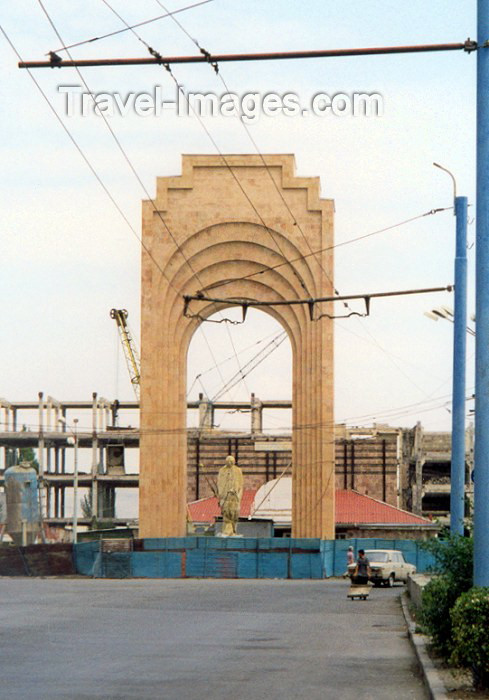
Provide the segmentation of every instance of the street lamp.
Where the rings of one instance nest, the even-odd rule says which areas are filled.
[[[449,175],[453,183],[454,211],[456,219],[456,246],[454,270],[455,283],[454,304],[454,312],[443,306],[441,310],[433,310],[430,318],[445,318],[454,324],[453,345],[452,414],[451,471],[450,506],[450,531],[452,535],[464,535],[465,484],[465,397],[467,310],[467,198],[456,195],[456,179],[450,171],[437,163],[432,164]]]
[[[77,537],[78,515],[77,511],[78,489],[78,434],[77,429],[78,421],[77,417],[73,419],[73,429],[69,428],[65,418],[62,417],[57,420],[70,429],[72,433],[72,438],[68,438],[67,441],[74,445],[74,476],[73,487],[74,491],[73,496],[74,500],[73,507],[72,534],[72,543],[77,544]]]
[[[442,306],[441,307],[435,308],[425,312],[424,313],[425,316],[437,322],[440,318],[448,321],[454,324],[454,315],[453,310],[448,307]],[[470,335],[475,336],[475,330],[466,325],[466,332]],[[475,321],[475,317],[476,316],[472,315],[470,320]]]

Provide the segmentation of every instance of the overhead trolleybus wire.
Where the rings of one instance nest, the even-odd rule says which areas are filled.
[[[153,23],[154,22],[176,15],[209,3],[215,0],[200,0],[202,1],[175,10],[171,12],[166,11],[166,13],[140,22],[128,27],[97,36],[55,49],[55,50],[48,53],[48,55],[55,55],[61,52],[90,43],[91,43],[115,36],[135,28]]]
[[[79,68],[75,67],[77,73],[93,101],[95,108],[101,116],[106,127],[110,133],[123,157],[151,204],[153,209],[187,265],[194,276],[200,282],[198,273],[194,269],[190,261],[182,249],[157,206],[153,198],[150,194],[143,181],[114,131],[110,125],[105,115],[98,107],[96,99],[89,87]],[[57,37],[62,44],[66,46],[59,32],[50,15],[43,4],[42,0],[37,1]],[[214,363],[223,383],[225,381],[219,368],[209,341],[204,332],[202,330],[202,334]],[[67,51],[67,52],[71,59],[71,54]],[[236,351],[233,344],[234,353]]]

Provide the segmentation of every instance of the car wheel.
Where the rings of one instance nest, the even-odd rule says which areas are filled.
[[[392,572],[387,580],[386,585],[391,588],[394,585],[395,577],[393,573]]]

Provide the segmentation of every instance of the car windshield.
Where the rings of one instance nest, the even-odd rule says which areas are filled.
[[[366,551],[365,556],[369,559],[370,563],[375,562],[384,563],[389,561],[389,556],[387,552],[373,550],[371,551]]]

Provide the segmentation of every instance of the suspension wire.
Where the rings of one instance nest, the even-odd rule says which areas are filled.
[[[240,122],[261,159],[274,186],[292,218],[294,226],[297,226],[311,253],[299,257],[290,262],[295,262],[313,255],[325,276],[332,286],[335,294],[339,296],[341,295],[319,259],[318,254],[339,247],[371,237],[398,227],[424,217],[448,210],[454,207],[437,208],[388,227],[327,247],[315,252],[313,251],[308,239],[302,230],[276,182],[272,175],[264,157],[246,124],[240,118]],[[224,86],[227,92],[231,92],[219,68],[218,64],[207,50],[202,47],[196,39],[192,37],[176,17],[172,17],[173,20],[207,59]],[[364,314],[353,311],[347,302],[343,302],[343,306],[350,312],[333,318],[349,318],[353,316],[368,316],[368,311]],[[277,268],[285,263],[281,263],[274,266],[270,266],[258,272],[248,274],[245,278],[252,277]],[[364,328],[383,354],[390,355],[387,351],[374,337],[368,328]],[[235,281],[228,280],[207,287],[206,291]],[[391,360],[402,374],[411,381],[410,377],[392,360]],[[324,317],[331,318],[331,314],[323,313],[318,316],[317,321]],[[161,7],[166,10],[161,0],[155,0]],[[418,389],[425,393],[417,384],[413,382]]]
[[[263,154],[259,148],[248,127],[240,118],[239,120],[261,161],[276,191],[287,210],[292,220],[294,226],[298,229],[310,252],[314,257],[325,277],[337,294],[340,294],[335,288],[332,279],[324,267],[317,253],[314,252],[308,239],[301,227],[277,183],[274,178]],[[203,48],[195,38],[193,38],[183,25],[176,17],[171,17],[174,22],[194,44],[206,58],[218,78],[222,83],[227,93],[231,92],[222,74],[219,69],[218,63],[212,59],[210,52]],[[161,0],[155,0],[166,12],[167,9]],[[300,256],[299,260],[304,260],[304,256]],[[346,308],[349,305],[345,304]]]
[[[263,156],[246,124],[241,119],[239,120],[263,163],[276,190],[292,218],[294,226],[297,226],[311,253],[295,260],[303,260],[312,254],[329,282],[333,288],[335,294],[339,296],[339,292],[316,254],[321,252],[352,243],[405,224],[420,218],[453,208],[451,207],[434,209],[419,216],[404,221],[399,224],[376,231],[326,248],[314,253],[308,239],[303,232],[281,191],[274,179]],[[200,51],[212,67],[229,94],[230,90],[219,68],[218,63],[207,50],[203,48],[195,38],[190,35],[183,25],[176,17],[172,17],[173,22],[181,29]],[[342,305],[350,312],[334,318],[349,318],[353,316],[368,316],[368,308],[366,314],[360,314],[352,310],[346,301]],[[389,356],[388,352],[374,337],[367,327],[364,328],[380,350]],[[468,39],[465,44],[464,49],[469,52],[475,48],[472,42]],[[246,276],[250,277],[258,274],[262,274],[268,270],[275,269],[282,265],[277,265]],[[215,284],[205,290],[230,283],[231,279],[224,282]],[[392,360],[400,372],[409,379],[408,375]],[[324,313],[319,315],[318,320],[325,317],[331,318],[330,314]],[[159,6],[166,11],[168,10],[160,0],[156,0]],[[418,389],[417,384],[413,382]]]
[[[119,149],[124,159],[133,173],[142,189],[171,238],[177,249],[180,253],[189,267],[192,273],[198,278],[198,276],[178,244],[175,237],[158,209],[155,202],[149,193],[142,180],[124,149],[121,143],[108,121],[105,115],[99,108],[95,98],[86,81],[78,67],[75,67],[76,72],[92,99],[95,107]],[[53,30],[60,41],[64,45],[62,38],[54,23],[41,0],[37,0],[41,8]],[[68,56],[71,56],[69,50],[67,49]]]
[[[348,242],[343,242],[345,243],[336,244],[339,245],[344,245]],[[18,55],[19,60],[21,60],[21,57]],[[61,122],[63,126],[66,130],[66,127],[64,127],[64,124]],[[203,3],[198,3],[201,4],[205,4]],[[311,254],[314,254],[312,251]],[[7,39],[8,41],[8,37],[6,37]],[[370,234],[368,235],[372,235],[374,234]],[[245,126],[244,123],[243,126]],[[135,25],[138,26],[140,25]],[[69,47],[64,47],[67,48]],[[434,213],[436,212],[431,212]],[[380,345],[378,346],[381,347]],[[122,31],[124,31],[123,29]],[[31,77],[33,77],[32,75]],[[76,143],[75,145],[77,145]],[[274,180],[273,182],[275,182]],[[359,240],[358,238],[357,240]],[[351,242],[353,242],[352,240]],[[157,0],[157,1],[158,1],[159,0]],[[209,0],[209,1],[210,1],[211,0]],[[44,8],[43,7],[43,9],[44,9]],[[129,30],[129,27],[128,28]],[[3,30],[2,29],[2,31],[3,31]],[[5,33],[4,32],[4,34],[5,34]],[[466,49],[467,51],[467,48]],[[217,72],[217,71],[216,70],[216,72]],[[38,85],[38,87],[39,87],[39,86]],[[88,88],[87,87],[87,89],[88,89]],[[56,115],[57,117],[57,114]],[[250,134],[250,136],[251,136],[251,135]],[[94,172],[94,174],[95,174],[95,173]],[[273,181],[273,178],[272,179]],[[137,237],[137,234],[136,235]],[[365,235],[365,237],[366,237],[366,236]],[[158,267],[159,267],[159,266],[158,265]],[[336,290],[335,289],[335,291],[336,291]],[[382,349],[383,348],[381,348],[381,349]]]
[[[282,194],[279,189],[263,157],[258,148],[256,143],[253,138],[251,134],[244,123],[241,122],[246,131],[256,150],[259,154],[262,160],[273,183],[292,217],[294,221],[294,224],[297,224],[295,218]],[[174,17],[172,18],[182,30],[197,46],[202,53],[210,60],[210,54],[206,50],[201,47],[195,39],[194,40],[179,21]],[[344,306],[349,309],[350,313],[342,317],[349,317],[353,315],[361,315],[357,313],[359,312],[352,311],[346,302],[344,302]],[[151,53],[151,48],[137,33],[133,31],[133,33],[146,47]],[[301,233],[305,239],[311,253],[315,255],[316,259],[317,259],[316,255],[312,249],[307,239],[301,229]],[[216,73],[216,74],[220,74],[219,73],[218,67],[216,63],[209,60]],[[388,354],[386,350],[380,345],[377,340],[375,340],[376,344],[384,353]],[[127,24],[119,14],[113,10],[113,12],[128,26],[125,28],[129,29],[130,28]],[[222,76],[220,76],[223,83],[228,92],[230,92]],[[177,85],[177,88],[181,91],[180,86],[172,74],[172,77]],[[325,317],[330,317],[330,314],[320,314],[319,318]],[[324,268],[319,261],[318,261],[326,276],[329,280],[329,278]],[[233,350],[235,351],[234,343],[232,342],[232,338],[227,328],[230,339],[233,346]],[[230,319],[222,319],[217,322],[230,321]],[[166,8],[157,0],[156,0],[161,7],[166,10]],[[211,138],[215,146],[217,147],[209,132],[205,129]],[[338,290],[333,286],[335,293],[339,296]],[[344,245],[348,242],[342,242],[344,243],[337,244],[337,246]],[[105,0],[103,0],[106,5],[111,9],[112,9]],[[437,210],[433,210],[429,213],[436,213]],[[200,316],[198,320],[206,320]],[[374,235],[373,233],[371,234],[367,234],[365,237],[368,237],[368,235]],[[369,331],[369,335],[373,338],[372,334]],[[205,128],[205,125],[201,122],[202,126]],[[357,240],[359,240],[364,237],[359,237]],[[234,173],[231,169],[234,178],[235,177]],[[167,69],[168,71],[168,66],[165,66]],[[398,367],[399,371],[402,370]],[[332,280],[329,281],[332,283]],[[239,367],[239,360],[238,365]]]
[[[172,71],[170,65],[166,62],[162,60],[162,65],[168,73],[175,84],[178,91],[182,96],[190,109],[210,140],[225,166],[237,184],[246,199],[259,219],[262,225],[274,243],[284,260],[288,260],[287,259],[278,241],[270,228],[265,222],[251,198],[243,186],[226,157],[220,149],[216,141],[196,110]],[[151,55],[162,58],[160,54],[152,47],[136,32],[132,29],[134,35],[147,49]],[[298,280],[305,293],[309,294],[306,285],[299,274],[291,264],[290,266],[292,271]],[[129,26],[122,16],[113,9],[107,0],[101,0],[126,26]]]
[[[258,505],[254,507],[253,514],[257,512],[261,506],[269,497],[271,493],[277,485],[278,483],[290,468],[292,464],[292,460],[291,459],[278,477],[274,479],[275,482],[268,492],[263,498]],[[249,514],[248,519],[251,520],[253,516]]]
[[[194,378],[190,387],[187,391],[186,396],[187,401],[189,397],[194,386],[198,380],[199,380],[202,375],[202,373],[198,373]]]
[[[388,409],[383,409],[379,411],[367,414],[352,416],[345,418],[340,422],[375,419],[377,417],[387,418],[391,416],[411,415],[414,411],[423,410],[432,410],[446,406],[451,403],[452,394],[448,393],[440,396],[435,397],[431,396],[425,399],[415,402]],[[464,398],[466,402],[473,399],[473,395],[471,393]],[[430,403],[442,401],[442,404],[437,403],[432,407],[429,406]],[[445,382],[442,384],[449,384],[449,382]]]
[[[376,341],[370,338],[365,337],[345,325],[337,324],[336,328],[338,328],[342,331],[354,336],[365,342],[370,343],[373,345],[379,347]],[[390,356],[412,367],[418,371],[424,371],[422,367],[415,364],[396,354],[389,352]],[[430,371],[430,377],[434,376]],[[444,384],[446,380],[443,380],[443,384]]]
[[[378,340],[375,336],[366,325],[363,325],[364,330],[365,330],[370,338],[372,343],[389,359],[392,364],[409,382],[425,396],[429,396],[425,389],[416,382],[396,361],[392,355]]]
[[[429,411],[446,406],[451,400],[451,392],[440,396],[434,397],[388,409],[384,409],[376,412],[354,416],[347,417],[336,421],[322,421],[314,423],[305,423],[294,426],[298,431],[316,429],[327,427],[332,427],[336,425],[359,420],[365,420],[400,415],[410,415],[415,411]],[[139,427],[139,432],[145,434],[168,433],[183,433],[187,431],[187,428],[166,429],[162,428],[153,428],[141,430]],[[39,424],[22,422],[25,429],[30,428],[35,432],[39,430]],[[78,426],[84,431],[91,436],[92,426],[87,424],[86,426]],[[150,412],[153,415],[163,415],[173,414],[174,412],[163,411]],[[466,402],[471,401],[475,398],[472,392],[465,397]],[[442,403],[434,406],[429,406],[430,403],[442,401]],[[0,420],[0,425],[10,425],[7,421]],[[473,392],[473,386],[467,390]],[[24,409],[27,410],[38,410],[36,409]]]
[[[91,162],[66,125],[60,117],[50,100],[30,70],[27,70],[28,74],[50,109],[52,113],[78,152],[121,217],[153,263],[177,293],[179,292],[170,279],[167,274],[161,267],[141,238],[112,194]],[[21,59],[20,54],[7,34],[0,24],[0,30],[12,49],[19,59]]]
[[[122,16],[111,6],[107,0],[102,0],[106,7],[112,11],[119,19],[147,49],[153,56],[156,52],[152,48],[134,29],[129,27],[129,26]],[[226,331],[235,356],[236,362],[242,377],[247,392],[250,393],[244,378],[234,342],[228,325],[225,324]],[[181,87],[168,66],[164,66],[169,73],[180,92],[184,94]],[[207,129],[206,131],[216,147],[222,158],[223,157]],[[194,270],[194,274],[199,282],[200,283],[199,275]],[[221,379],[224,383],[224,379],[220,372]],[[202,126],[204,126],[203,122],[199,119]],[[223,318],[221,322],[228,320]],[[200,321],[205,320],[200,317]],[[190,267],[190,263],[187,261]],[[223,315],[219,312],[221,316]]]
[[[397,228],[425,217],[439,213],[444,211],[453,210],[453,206],[448,207],[435,208],[421,214],[414,216],[402,221],[357,237],[322,248],[312,253],[308,253],[296,258],[290,259],[292,263],[322,252],[330,250],[350,244]],[[263,269],[243,276],[237,279],[243,280],[258,276],[281,267],[288,263],[282,262],[271,266],[267,266]],[[237,280],[224,280],[213,284],[206,287],[206,291],[231,284]]]
[[[204,396],[208,397],[209,394],[208,393],[203,383],[200,375],[199,374],[196,378],[196,379],[200,384],[204,394]]]
[[[261,159],[274,186],[292,218],[294,226],[297,226],[311,253],[295,258],[292,262],[303,260],[313,254],[327,280],[331,284],[336,295],[341,295],[319,259],[318,253],[346,245],[398,227],[420,218],[453,208],[449,207],[433,209],[427,212],[394,225],[327,247],[315,252],[313,251],[308,239],[302,230],[276,182],[272,175],[264,157],[246,124],[241,119],[239,120],[255,149]],[[172,19],[195,45],[206,58],[229,94],[229,88],[219,68],[217,61],[212,59],[211,54],[199,44],[197,40],[193,38],[177,18],[172,17]],[[343,306],[350,312],[332,317],[334,318],[349,318],[353,316],[369,316],[368,310],[363,314],[353,311],[347,302],[343,302]],[[269,266],[258,272],[250,274],[240,279],[252,277],[277,268],[285,263],[281,263],[274,266]],[[369,329],[365,328],[368,334],[383,353],[389,355],[386,349],[374,338]],[[206,291],[236,281],[234,280],[227,280],[207,287]],[[332,318],[328,312],[318,315],[317,321],[324,317]],[[406,373],[392,360],[399,371],[407,378],[412,381]],[[155,1],[165,10],[167,9],[160,0]],[[418,385],[413,382],[416,387],[425,393]]]
[[[213,2],[215,0],[202,0],[202,1],[180,8],[171,12],[167,11],[165,14],[137,23],[128,28],[121,29],[99,36],[97,36],[87,40],[80,41],[76,43],[58,48],[46,55],[51,55],[90,43],[105,39],[125,32],[130,29],[135,28],[152,23],[165,18],[174,16],[175,15],[200,6]]]
[[[266,224],[251,198],[246,191],[233,169],[224,155],[221,151],[217,143],[194,108],[172,71],[168,64],[163,64],[175,84],[177,89],[184,98],[202,127],[211,141],[228,170],[252,208],[279,251],[283,259],[287,259],[278,241],[270,229]],[[234,342],[228,326],[226,324],[226,330],[236,358],[236,362],[247,392],[250,393],[241,367]],[[160,56],[133,28],[131,31],[134,35],[147,49],[153,55]],[[290,263],[291,270],[298,280],[305,293],[309,294],[306,286],[302,278]],[[110,6],[107,0],[101,0],[128,28],[129,26],[122,16]],[[207,320],[198,315],[198,320]],[[198,275],[195,276],[199,279]]]
[[[334,421],[322,421],[314,423],[307,423],[295,425],[293,430],[299,432],[327,428],[331,428],[337,425],[350,424],[354,421],[363,420],[372,420],[380,418],[393,418],[420,412],[427,412],[441,408],[450,404],[451,398],[451,393],[431,399],[425,400],[388,409],[384,409],[368,414],[347,417]],[[187,427],[174,429],[158,428],[137,429],[138,435],[147,434],[184,434],[189,431]],[[24,426],[31,429],[31,432],[38,432],[39,428],[39,424],[34,422],[28,423],[24,422]],[[85,426],[79,426],[80,430],[85,432],[87,437],[91,436],[92,432],[92,426],[88,424]],[[265,432],[280,431],[279,427],[275,428],[265,429]],[[473,400],[473,395],[471,394],[465,397],[466,402]],[[6,421],[0,420],[0,425],[9,425]],[[170,412],[153,412],[159,415]],[[284,426],[283,430],[290,430],[290,427]],[[334,444],[334,440],[330,440],[327,444]],[[442,401],[433,405],[428,404]],[[351,427],[357,427],[352,424]]]
[[[144,250],[152,262],[178,295],[180,290],[177,289],[168,275],[162,268],[154,257],[151,251],[145,244],[115,199],[97,171],[57,112],[50,100],[30,70],[27,72],[58,122],[61,126],[106,194],[109,199]],[[1,25],[0,29],[5,38],[20,61],[22,57]],[[211,357],[215,360],[212,348],[207,337],[201,328],[202,335],[210,353]],[[224,378],[216,362],[216,367],[224,384]]]
[[[341,296],[321,261],[319,254],[328,250],[372,236],[395,227],[387,227],[381,230],[367,234],[314,252],[308,238],[301,227],[273,176],[270,169],[249,128],[240,118],[240,123],[244,129],[256,152],[260,158],[275,189],[290,215],[294,226],[298,229],[310,252],[290,262],[304,261],[306,257],[313,256],[336,295]],[[186,29],[176,17],[171,17],[172,20],[192,42],[207,60],[222,83],[228,94],[230,90],[219,68],[218,62],[212,59],[211,53],[202,46]],[[336,318],[346,318],[361,315],[351,309],[346,301],[342,305],[350,312]],[[428,212],[420,216],[405,221],[397,225],[402,225],[418,218],[436,213],[439,209]],[[247,278],[281,266],[282,264],[270,266],[260,272],[244,276]],[[231,282],[236,280],[229,280],[206,287],[206,291]],[[156,0],[157,4],[164,10],[169,11],[161,0]],[[331,318],[330,314],[320,314],[317,321],[324,317]]]
[[[257,367],[286,340],[286,334],[284,333],[281,339],[274,338],[241,368],[241,372],[234,375],[228,380],[227,384],[222,387],[215,395],[211,401],[216,401],[228,391],[241,381]],[[244,375],[243,373],[246,368],[248,368]],[[240,378],[239,374],[243,375]]]
[[[274,330],[273,332],[269,334],[263,338],[253,343],[239,351],[238,354],[242,354],[255,346],[261,344],[267,340],[273,335],[277,341],[282,335],[286,335],[286,331],[280,331],[277,335]],[[211,367],[197,374],[194,378],[190,388],[187,392],[187,400],[192,389],[199,378],[208,373],[215,370],[215,367]],[[235,359],[234,355],[232,355],[219,362],[220,367],[229,361]]]
[[[112,136],[124,159],[133,173],[152,206],[154,211],[162,223],[173,242],[194,276],[200,281],[198,273],[193,268],[190,262],[176,240],[176,239],[163,217],[161,213],[157,208],[154,199],[152,198],[117,136],[112,128],[103,112],[99,108],[95,98],[87,83],[78,67],[75,67],[76,72],[93,100],[94,106],[102,118],[104,123]],[[43,4],[42,0],[37,0],[40,6],[53,30],[61,43],[65,46],[64,42],[52,19]],[[210,344],[202,328],[201,330],[211,356],[215,362],[215,358]],[[71,59],[70,51],[67,48],[67,52]],[[219,369],[218,370],[224,383],[224,380]]]

